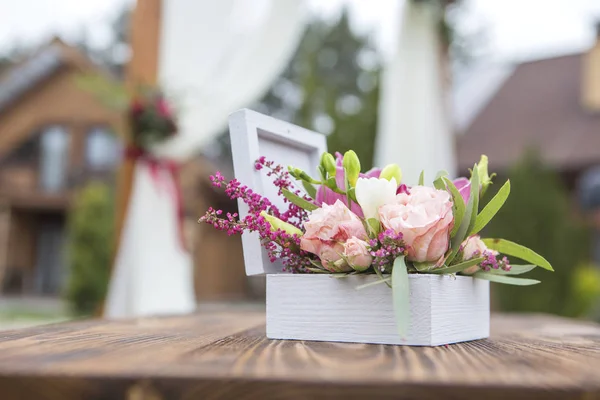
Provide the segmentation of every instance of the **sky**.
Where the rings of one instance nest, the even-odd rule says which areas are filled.
[[[466,12],[461,15],[461,29],[467,32],[483,32],[480,45],[487,55],[500,60],[517,60],[578,51],[590,45],[595,38],[594,23],[596,19],[600,20],[600,0],[466,0]],[[67,40],[77,37],[85,30],[89,37],[97,43],[103,43],[110,36],[106,24],[123,5],[132,4],[131,0],[0,0],[0,53],[15,45],[38,43],[59,32]],[[359,30],[373,33],[383,48],[389,47],[392,41],[400,0],[307,0],[314,13],[333,16],[346,4],[352,8],[354,26]]]

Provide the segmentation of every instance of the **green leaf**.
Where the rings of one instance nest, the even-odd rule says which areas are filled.
[[[369,218],[367,221],[370,230],[374,235],[378,235],[380,233],[381,227],[381,222],[374,218]]]
[[[444,180],[450,174],[446,171],[442,170],[443,171],[439,171],[435,178],[433,183],[435,188],[439,190],[446,190],[446,186]]]
[[[348,178],[348,172],[347,174],[345,167],[344,169],[344,182],[346,190],[347,190],[346,195],[346,204],[349,210],[350,208],[351,210],[351,205],[352,205],[350,196],[348,192],[350,185]]]
[[[390,282],[384,278],[382,273],[380,269],[376,267],[373,267],[373,269],[378,276],[381,280],[385,281],[386,285],[390,288],[392,288],[392,286]]]
[[[360,285],[355,288],[356,290],[360,290],[368,287],[373,286],[380,284],[385,283],[389,285],[389,283],[391,280],[391,278],[383,278],[383,276],[380,276],[380,279],[376,281],[367,283],[362,285]]]
[[[502,207],[507,199],[510,193],[510,181],[507,181],[501,188],[491,201],[484,208],[478,216],[477,216],[475,224],[470,234],[471,235],[475,234],[482,230],[490,221]]]
[[[325,185],[336,193],[346,195],[346,193],[339,188],[338,188],[337,184],[336,179],[335,177],[329,177],[324,183]]]
[[[312,272],[315,273],[329,274],[330,272],[326,270],[320,269],[318,268],[306,267],[307,270]]]
[[[318,209],[319,207],[312,203],[300,197],[286,189],[282,189],[282,194],[283,192],[284,197],[294,204],[306,210],[311,211]]]
[[[465,212],[457,232],[451,241],[451,251],[449,255],[446,259],[446,264],[450,264],[458,253],[461,244],[466,238],[473,225],[474,225],[478,209],[479,199],[479,194],[478,190],[471,190],[469,200],[465,208]],[[477,170],[475,167],[471,179],[471,188],[479,188],[479,180]]]
[[[474,279],[475,278],[488,280],[492,282],[514,285],[521,286],[527,286],[537,284],[541,281],[531,279],[511,277],[512,276],[497,275],[492,273],[484,272],[478,272],[473,275]]]
[[[404,256],[400,256],[395,259],[393,266],[391,279],[392,281],[392,291],[394,312],[399,333],[402,338],[406,338],[408,333],[410,313],[409,281],[407,267],[405,261]]]
[[[435,267],[436,263],[432,262],[413,262],[412,264],[415,269],[419,272],[420,272],[424,273],[429,272]]]
[[[475,265],[477,265],[485,259],[482,257],[465,261],[461,263],[447,267],[431,270],[431,273],[438,274],[453,274],[461,272],[466,269]]]
[[[537,267],[537,265],[512,265],[511,263],[511,269],[508,271],[502,270],[504,269],[492,270],[490,271],[491,273],[499,275],[519,275],[530,271]]]
[[[347,194],[353,202],[358,203],[357,199],[356,198],[355,189],[353,186],[347,193]]]
[[[322,165],[319,165],[318,167],[318,171],[320,176],[322,180],[322,181],[326,181],[327,177],[327,173],[325,169]]]
[[[435,179],[437,179],[436,180],[441,178],[448,177],[449,175],[448,171],[442,170],[438,172]]]
[[[554,271],[550,263],[543,257],[532,250],[526,247],[504,239],[483,239],[483,241],[488,248],[499,252],[509,256],[513,256],[533,264],[550,271]]]
[[[447,188],[450,192],[452,197],[453,204],[454,226],[451,232],[451,237],[455,236],[459,228],[465,214],[465,204],[462,196],[452,181],[448,178],[444,176],[444,180]]]
[[[313,185],[310,183],[305,181],[301,181],[302,184],[308,196],[309,196],[313,199],[317,198],[316,197],[317,190],[314,185]]]
[[[446,186],[443,177],[440,177],[433,181],[433,183],[434,187],[439,190],[446,190]]]
[[[89,74],[81,74],[74,77],[75,84],[84,90],[89,92],[93,95],[106,106],[118,111],[122,111],[127,108],[130,98],[125,86],[120,82],[114,81],[101,74],[95,73]]]
[[[419,186],[423,186],[424,184],[424,169],[420,174],[418,184]]]
[[[332,277],[338,279],[345,278],[352,275],[355,275],[357,271],[352,271],[354,272],[346,273],[335,273],[331,274]]]
[[[469,229],[468,227],[466,238],[472,230],[475,224],[478,213],[479,207],[479,198],[480,194],[479,192],[480,182],[478,169],[475,164],[473,173],[471,179],[471,188],[469,202],[468,204],[471,204],[472,208],[472,212],[470,218]]]

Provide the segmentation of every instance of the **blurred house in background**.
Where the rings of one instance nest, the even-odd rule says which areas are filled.
[[[597,43],[587,52],[525,62],[504,68],[489,69],[487,79],[475,88],[481,98],[476,106],[478,110],[465,120],[457,140],[457,153],[459,170],[464,173],[481,154],[488,154],[490,161],[490,169],[501,174],[521,159],[527,149],[535,148],[547,163],[559,172],[570,190],[576,189],[579,179],[590,168],[600,163],[600,25],[597,25]]]
[[[100,72],[97,66],[78,50],[58,40],[54,40],[28,58],[4,71],[0,78],[0,286],[2,293],[57,295],[62,288],[67,273],[64,250],[66,218],[73,190],[92,178],[110,179],[119,157],[117,138],[110,131],[121,123],[121,114],[103,104],[88,91],[78,85],[77,78],[79,74]]]

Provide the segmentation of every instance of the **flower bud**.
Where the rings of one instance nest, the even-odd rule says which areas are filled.
[[[345,171],[346,177],[350,185],[354,187],[359,177],[361,168],[359,159],[355,152],[350,150],[344,154],[343,161],[343,167]]]
[[[297,234],[299,237],[303,235],[303,233],[300,229],[269,214],[263,211],[259,214],[266,219],[270,225],[273,230],[282,230],[291,235]]]
[[[373,260],[372,256],[370,255],[367,242],[356,237],[351,237],[344,245],[344,256],[346,260],[350,267],[357,271],[364,271],[370,267]]]
[[[288,171],[289,173],[294,179],[299,180],[305,181],[311,183],[318,184],[321,183],[315,180],[311,177],[304,171],[302,169],[290,166],[288,166]]]
[[[291,176],[296,179],[300,179],[300,174],[302,171],[301,169],[293,167],[294,166],[288,166],[288,171]]]
[[[329,175],[330,176],[335,176],[336,174],[336,163],[334,158],[332,154],[325,152],[324,152],[321,158],[321,164],[325,170]]]
[[[477,165],[477,169],[480,182],[481,195],[485,194],[487,189],[492,182],[492,178],[496,175],[495,174],[489,175],[488,168],[488,158],[486,155],[482,155],[480,160]]]
[[[397,184],[401,183],[402,176],[402,172],[400,168],[397,164],[389,164],[382,170],[380,175],[379,178],[388,180],[389,182],[393,178],[395,179]]]
[[[300,170],[299,177],[299,179],[310,183],[316,183],[313,178],[308,175],[305,171]]]

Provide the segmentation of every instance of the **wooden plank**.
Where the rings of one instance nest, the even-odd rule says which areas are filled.
[[[434,348],[271,340],[265,338],[263,311],[246,310],[205,313],[188,317],[152,318],[122,321],[86,321],[0,333],[0,391],[2,398],[77,399],[125,398],[130,399],[238,399],[413,398],[523,399],[600,398],[600,325],[545,316],[493,316],[491,339]]]

